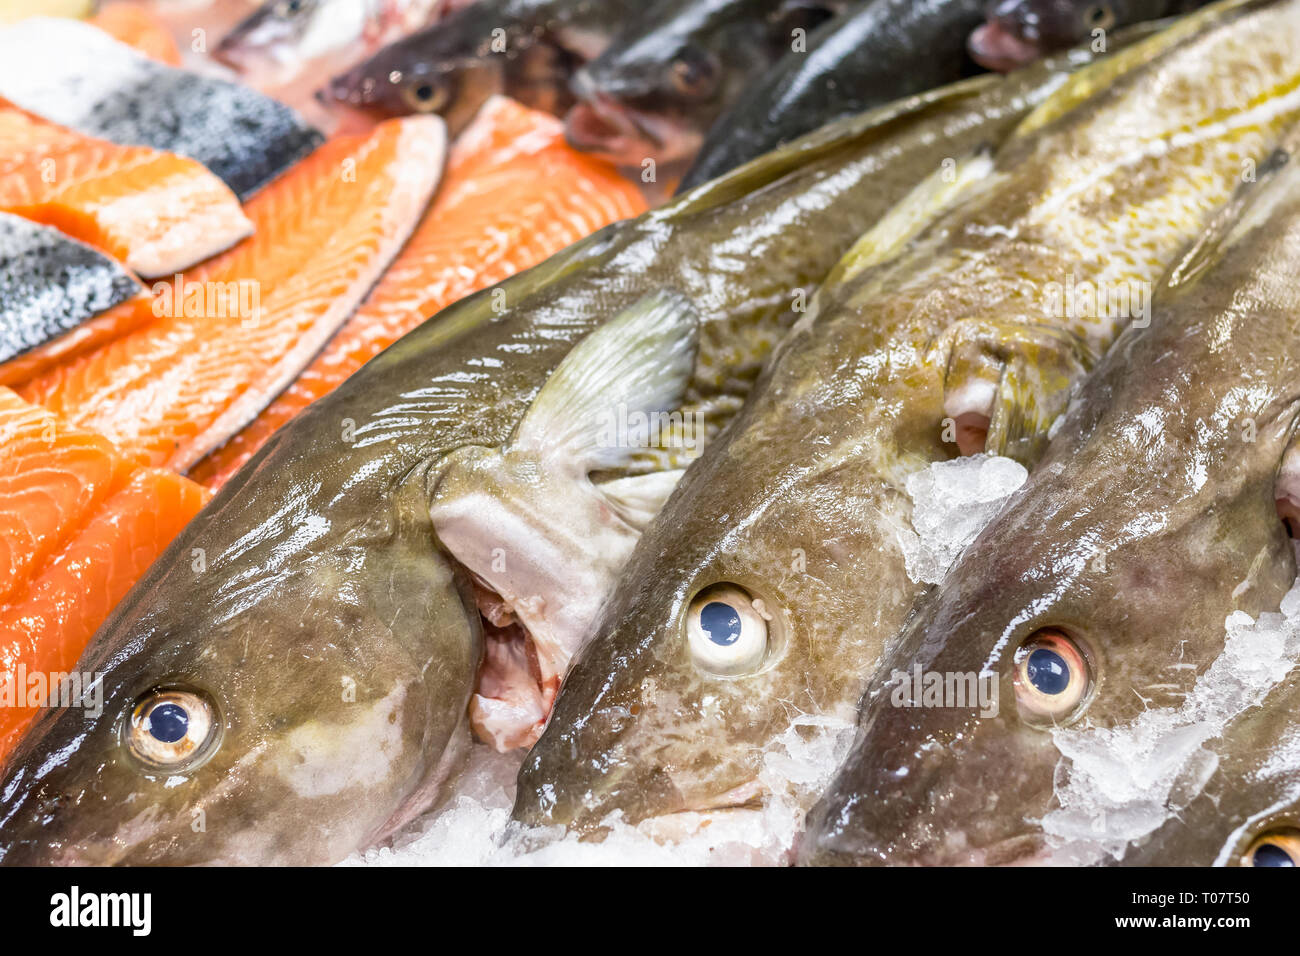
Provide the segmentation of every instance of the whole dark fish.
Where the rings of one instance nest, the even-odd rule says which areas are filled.
[[[113,306],[144,292],[143,287],[117,262],[55,229],[0,211],[0,364],[71,330]]]
[[[924,587],[909,577],[899,533],[911,524],[907,478],[964,448],[986,447],[1033,463],[1078,378],[1143,304],[1132,297],[1131,309],[1066,309],[1054,293],[1073,279],[1081,287],[1148,289],[1231,196],[1247,161],[1266,159],[1287,121],[1300,117],[1300,2],[1281,3],[1220,5],[1084,69],[1026,119],[992,157],[979,153],[944,166],[865,235],[823,284],[809,312],[781,344],[740,414],[687,473],[634,551],[600,619],[571,666],[549,722],[521,769],[514,814],[522,823],[597,827],[613,811],[631,819],[754,809],[772,796],[762,777],[764,755],[804,717],[847,720]],[[922,219],[938,206],[937,216],[901,254],[880,262],[892,222]]]
[[[807,35],[806,52],[790,52],[764,75],[752,77],[746,90],[710,129],[679,189],[683,191],[717,176],[827,122],[905,96],[955,80],[971,69],[964,50],[965,37],[982,18],[985,0],[872,0],[862,5],[855,5]]]
[[[101,675],[104,709],[98,717],[71,708],[44,714],[11,754],[0,787],[0,862],[324,862],[381,840],[434,802],[469,739],[467,710],[483,650],[480,602],[491,623],[501,618],[455,553],[455,495],[444,465],[455,458],[471,496],[474,458],[505,449],[526,466],[528,450],[581,438],[586,422],[554,413],[556,395],[592,401],[589,383],[605,383],[609,353],[596,329],[614,315],[613,342],[637,346],[620,360],[618,381],[693,346],[698,357],[685,397],[734,408],[755,376],[765,348],[791,320],[792,290],[817,283],[859,232],[911,186],[918,168],[937,168],[949,150],[999,138],[1030,105],[1062,82],[1074,60],[1025,80],[981,79],[848,121],[640,218],[601,231],[527,272],[457,304],[397,343],[276,435],[227,485],[136,586],[94,638],[79,668]],[[604,476],[561,464],[541,475],[574,495],[493,531],[540,528],[564,545],[565,520],[575,516],[618,536],[628,527],[596,483]],[[529,570],[546,554],[517,551],[502,537],[501,568]],[[573,553],[558,547],[549,572],[563,578],[564,560],[586,575],[585,536]],[[430,509],[436,500],[451,531],[440,543]],[[611,466],[598,450],[579,463],[583,469]],[[494,487],[490,474],[476,487],[489,496]]]
[[[844,8],[848,0],[662,0],[649,4],[614,37],[607,50],[575,74],[572,87],[579,100],[566,118],[566,134],[570,144],[624,165],[640,165],[647,157],[663,163],[692,159],[713,121],[790,50],[798,31],[805,33]]]
[[[501,92],[527,105],[562,115],[573,102],[568,86],[574,70],[601,53],[618,27],[644,6],[644,0],[481,0],[383,49],[354,68],[333,79],[322,94],[348,106],[387,116],[437,112],[445,118],[453,135],[461,129],[489,96]]]
[[[1017,68],[1051,51],[1095,38],[1100,39],[1110,30],[1130,24],[1188,12],[1206,4],[1210,0],[997,0],[989,6],[987,21],[970,35],[968,49],[975,61],[992,70],[1004,71]]]
[[[143,145],[191,157],[209,168],[243,200],[319,145],[323,138],[290,109],[248,87],[155,63],[90,25],[61,18],[34,18],[0,29],[0,96],[39,116],[89,135],[124,145]]]
[[[1038,468],[914,614],[862,705],[858,737],[836,780],[810,815],[801,856],[813,863],[1000,863],[1050,859],[1054,851],[1077,863],[1119,858],[1186,806],[1234,759],[1258,759],[1214,742],[1238,715],[1259,704],[1300,660],[1295,624],[1286,640],[1240,632],[1252,617],[1277,608],[1296,578],[1296,562],[1277,502],[1300,489],[1288,466],[1300,417],[1300,297],[1292,278],[1300,258],[1300,162],[1283,152],[1171,269],[1156,293],[1152,325],[1127,330],[1078,394]],[[992,717],[937,695],[930,706],[907,706],[897,678],[916,674],[973,675],[996,683],[999,705]],[[1226,795],[1214,806],[1238,826],[1269,804],[1249,802],[1230,776]],[[1277,733],[1295,717],[1267,709],[1259,718]],[[1191,842],[1204,852],[1223,830],[1214,827]]]

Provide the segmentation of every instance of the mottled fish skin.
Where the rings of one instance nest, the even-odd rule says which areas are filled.
[[[971,34],[968,47],[972,57],[980,64],[990,69],[1003,71],[1017,68],[1047,52],[1094,39],[1103,41],[1107,32],[1126,25],[1185,13],[1206,5],[1209,0],[996,0],[989,6],[987,22]]]
[[[613,38],[607,51],[577,72],[572,83],[580,102],[568,113],[565,132],[571,144],[624,165],[640,165],[647,157],[662,163],[692,159],[709,127],[720,114],[791,49],[796,30],[806,32],[845,8],[848,0],[661,0],[648,6]]]
[[[481,652],[480,621],[469,583],[432,534],[426,478],[451,451],[469,445],[499,446],[507,440],[543,383],[575,343],[609,317],[657,289],[672,288],[690,298],[700,316],[698,365],[689,395],[741,395],[757,373],[763,351],[790,322],[791,289],[819,281],[856,235],[911,186],[918,165],[937,165],[949,149],[997,139],[1084,60],[1073,56],[1010,80],[981,79],[845,122],[636,220],[609,227],[534,268],[447,309],[401,340],[279,432],[220,492],[122,602],[88,647],[81,667],[103,673],[104,711],[97,719],[69,709],[45,714],[12,753],[0,785],[0,861],[196,863],[213,861],[325,863],[380,839],[437,798],[439,785],[469,735],[462,728]],[[173,780],[144,772],[120,736],[134,702],[169,683],[199,690],[218,708],[225,736],[207,763]],[[199,808],[207,821],[204,833],[191,828]]]
[[[1275,611],[1296,577],[1294,554],[1275,502],[1280,464],[1294,439],[1300,404],[1300,298],[1293,281],[1300,246],[1300,165],[1292,157],[1251,203],[1249,185],[1157,288],[1151,326],[1127,329],[1075,399],[1037,470],[951,569],[943,585],[922,600],[863,702],[854,749],[809,819],[802,857],[809,863],[1006,863],[1047,859],[1051,847],[1042,826],[1068,765],[1056,743],[1057,733],[1106,734],[1181,706],[1224,649],[1226,616]],[[1212,862],[1232,830],[1270,805],[1241,764],[1261,759],[1228,738],[1207,745],[1223,755],[1215,809],[1229,826],[1208,825],[1183,847],[1159,834],[1132,862]],[[894,707],[888,674],[919,667],[922,672],[989,674],[998,684],[997,716],[982,718],[968,707]],[[1091,673],[1042,717],[1027,711],[1020,665],[1027,651],[1055,631],[1087,662],[1070,673]],[[1296,719],[1268,704],[1259,718],[1279,741]],[[1210,811],[1200,799],[1192,804],[1201,819]],[[1246,724],[1244,747],[1257,730]]]
[[[0,213],[0,362],[5,362],[79,326],[83,322],[118,304],[144,292],[143,287],[116,261],[52,228],[6,213]]]
[[[568,85],[574,69],[603,52],[615,30],[645,4],[639,0],[481,0],[385,48],[352,69],[334,78],[319,95],[385,117],[432,111],[443,116],[454,136],[492,94],[503,93],[529,106],[562,115],[573,102]]]
[[[631,557],[598,625],[575,659],[545,732],[522,766],[514,814],[521,822],[592,827],[615,809],[634,820],[686,810],[725,808],[732,793],[755,800],[759,755],[800,713],[848,718],[922,587],[908,579],[896,530],[910,521],[906,476],[956,451],[943,437],[951,401],[992,400],[1000,383],[1018,382],[993,403],[992,448],[1033,460],[1074,379],[1120,330],[1121,321],[1067,320],[1053,314],[1045,285],[1073,274],[1098,282],[1153,282],[1233,192],[1246,159],[1266,157],[1283,123],[1300,109],[1297,4],[1232,4],[1083,70],[1025,121],[976,182],[898,258],[849,279],[858,259],[852,253],[826,281],[809,315],[786,337],[742,412],[682,481]],[[691,603],[722,582],[740,588],[769,622],[754,626],[766,649],[745,674],[722,677],[700,666]],[[1255,109],[1243,126],[1203,125],[1205,116],[1231,117]],[[1198,139],[1167,139],[1181,130],[1199,130]],[[733,599],[734,614],[752,614]],[[1206,74],[1233,80],[1208,84]]]
[[[162,65],[149,60],[90,25],[58,18],[32,18],[0,30],[0,96],[39,116],[89,135],[124,145],[142,145],[187,156],[204,164],[243,200],[319,145],[323,137],[289,108],[245,86]]]
[[[789,53],[772,69],[753,82],[709,131],[678,189],[687,190],[828,122],[954,80],[972,69],[964,51],[965,37],[983,17],[985,0],[873,0],[855,5],[807,35],[807,53]]]

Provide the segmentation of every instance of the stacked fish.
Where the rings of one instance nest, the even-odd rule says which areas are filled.
[[[1300,209],[1300,0],[1123,3],[684,0],[520,0],[394,4],[321,0],[256,9],[207,55],[166,46],[157,20],[109,6],[94,24],[34,18],[0,30],[0,361],[0,663],[10,695],[0,727],[0,863],[331,863],[435,840],[486,760],[507,768],[513,821],[491,844],[517,857],[600,843],[741,862],[1293,865],[1300,861],[1300,591],[1289,529],[1300,526],[1296,288]],[[263,91],[322,85],[329,138]],[[650,212],[643,203],[681,174],[680,194]]]

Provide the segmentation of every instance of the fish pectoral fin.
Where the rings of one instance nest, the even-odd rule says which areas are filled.
[[[597,484],[596,489],[619,514],[627,524],[639,531],[643,531],[660,511],[684,473],[682,468],[627,477]]]
[[[963,454],[981,451],[1011,457],[1029,466],[1042,452],[1048,429],[1066,406],[1071,386],[1095,363],[1095,357],[1085,343],[1068,331],[1053,327],[967,318],[954,324],[935,347],[935,358],[946,363],[944,382],[944,412],[956,425],[958,447]]]
[[[537,456],[564,470],[593,471],[620,467],[644,447],[628,438],[642,418],[680,407],[694,371],[698,345],[699,317],[688,299],[675,291],[663,290],[647,295],[591,333],[568,354],[545,383],[521,421],[507,451],[511,453]]]

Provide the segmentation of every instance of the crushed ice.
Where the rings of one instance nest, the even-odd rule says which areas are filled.
[[[1279,613],[1263,613],[1257,621],[1239,610],[1226,618],[1227,637],[1222,652],[1196,682],[1188,697],[1179,707],[1149,709],[1127,725],[1111,728],[1060,729],[1052,735],[1062,755],[1054,790],[1060,807],[1047,813],[1041,822],[1053,849],[1056,863],[1096,863],[1108,856],[1121,859],[1130,842],[1151,833],[1195,798],[1218,767],[1218,757],[1204,745],[1220,736],[1234,718],[1262,702],[1300,662],[1300,585],[1298,581],[1282,600]]]
[[[912,528],[900,527],[896,532],[904,555],[907,574],[916,583],[939,584],[963,550],[980,532],[1000,509],[1003,502],[1023,484],[1029,474],[1023,466],[1010,458],[979,454],[931,464],[908,477],[905,487],[913,502]]]
[[[475,743],[468,764],[454,785],[454,795],[444,807],[424,817],[393,841],[393,847],[375,848],[352,856],[341,865],[416,866],[547,865],[707,865],[779,864],[787,862],[802,819],[798,807],[808,805],[809,796],[820,793],[847,752],[853,729],[853,720],[806,715],[796,719],[786,733],[767,748],[759,776],[771,795],[761,810],[717,813],[705,827],[694,827],[699,820],[683,814],[656,825],[631,826],[614,816],[604,821],[610,830],[602,842],[582,842],[558,829],[525,836],[508,826],[522,750],[501,754]]]

